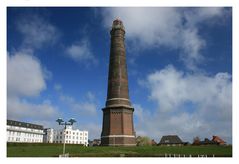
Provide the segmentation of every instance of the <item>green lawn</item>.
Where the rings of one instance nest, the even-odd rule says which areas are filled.
[[[194,156],[203,155],[219,157],[232,157],[232,146],[183,146],[179,147],[177,146],[173,147],[161,146],[153,146],[131,147],[84,147],[77,145],[66,145],[66,153],[69,153],[71,157],[118,157],[122,156],[129,157],[163,157],[167,154],[172,156],[177,155],[184,156],[184,155],[188,156],[190,155]],[[7,156],[10,157],[58,157],[62,152],[63,147],[62,144],[40,144],[18,143],[7,143]]]

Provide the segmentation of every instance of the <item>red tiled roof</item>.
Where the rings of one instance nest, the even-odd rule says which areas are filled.
[[[214,141],[220,144],[222,144],[227,143],[219,137],[217,136],[213,136],[212,142],[213,141]]]

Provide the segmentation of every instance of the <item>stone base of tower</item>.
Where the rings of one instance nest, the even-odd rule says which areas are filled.
[[[133,113],[134,109],[132,107],[126,106],[113,106],[109,107],[110,106],[107,107],[102,109],[103,111],[103,124],[101,136],[101,145],[104,146],[134,146],[136,145],[136,141],[134,128],[133,121]]]
[[[121,135],[117,136],[116,135],[114,136],[102,136],[101,139],[101,146],[136,146],[136,143],[135,136],[119,136]]]

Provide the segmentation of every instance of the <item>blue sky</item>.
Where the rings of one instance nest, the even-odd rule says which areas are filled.
[[[7,118],[42,124],[46,127],[57,127],[55,120],[59,117],[66,119],[73,117],[77,120],[76,128],[89,131],[90,139],[100,137],[102,122],[102,109],[105,105],[107,87],[108,67],[110,44],[110,28],[113,20],[118,17],[123,21],[126,31],[126,47],[130,98],[135,110],[134,115],[136,135],[146,135],[158,141],[162,135],[177,134],[184,140],[191,142],[194,137],[198,135],[201,139],[210,138],[214,135],[220,136],[228,142],[232,143],[232,21],[231,8],[141,8],[51,8],[7,8],[7,48],[8,52],[7,67],[8,100],[7,105]]]

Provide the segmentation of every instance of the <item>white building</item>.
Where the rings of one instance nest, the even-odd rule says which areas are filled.
[[[54,129],[50,128],[46,128],[48,129],[44,129],[44,133],[43,140],[44,143],[53,143],[54,134],[53,136],[54,132]]]
[[[12,120],[7,120],[7,142],[23,142],[38,143],[42,143],[43,141],[43,126],[41,125],[34,124],[23,122],[16,121]]]
[[[88,144],[88,131],[81,131],[78,129],[74,130],[73,131],[72,126],[67,126],[66,130],[65,131],[65,137],[64,136],[64,129],[55,130],[51,129],[45,129],[44,132],[45,132],[44,137],[44,142],[49,143],[63,143],[65,138],[65,142],[67,144],[84,144],[86,147]]]

